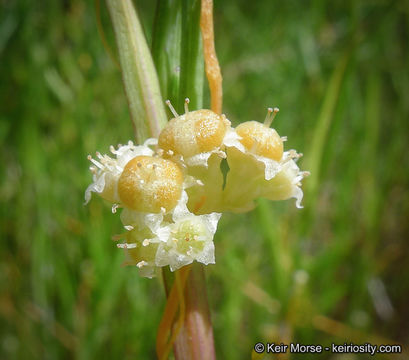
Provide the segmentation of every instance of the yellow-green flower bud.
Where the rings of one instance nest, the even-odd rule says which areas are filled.
[[[239,141],[243,144],[246,150],[256,155],[271,159],[277,161],[281,160],[283,153],[283,142],[276,130],[256,121],[249,121],[243,123],[236,127],[236,132],[241,138]]]
[[[198,111],[187,112],[183,115],[173,118],[161,132],[158,141],[159,148],[163,150],[165,155],[181,155],[186,159],[201,153],[209,152],[220,147],[227,129],[231,125],[224,115],[219,115],[209,110],[203,109]]]
[[[182,171],[177,164],[169,160],[146,156],[137,156],[127,163],[118,181],[118,192],[121,202],[127,207],[136,211],[148,213],[157,213],[163,210],[168,211],[174,208],[182,193],[184,179]]]
[[[110,150],[115,157],[114,159],[107,155],[101,155],[98,151],[96,154],[98,160],[94,159],[89,154],[88,159],[93,165],[89,168],[93,174],[93,183],[88,186],[85,193],[85,203],[89,202],[91,198],[91,193],[94,192],[98,194],[103,198],[113,203],[118,203],[120,200],[118,196],[117,186],[118,180],[122,172],[125,165],[133,158],[140,155],[151,156],[155,153],[149,146],[156,145],[158,141],[155,139],[147,139],[143,145],[135,146],[132,141],[129,141],[127,145],[119,145],[117,150],[111,145]]]
[[[292,197],[296,198],[296,206],[301,207],[300,203],[303,195],[300,181],[309,173],[300,171],[294,160],[302,156],[291,150],[283,153],[283,144],[284,138],[280,137],[276,130],[269,128],[274,116],[278,112],[278,108],[269,108],[264,124],[253,121],[243,123],[235,129],[235,133],[225,140],[227,159],[230,170],[227,176],[226,186],[223,192],[223,204],[222,211],[244,212],[253,208],[255,199],[263,197],[273,200],[284,200]]]

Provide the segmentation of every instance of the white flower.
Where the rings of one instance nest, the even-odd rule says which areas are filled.
[[[179,218],[173,223],[168,225],[164,230],[160,236],[160,240],[155,261],[157,266],[165,266],[169,264],[171,271],[174,271],[182,267],[191,263],[195,260],[206,265],[215,263],[214,248],[213,239],[221,214],[215,213],[197,216],[191,213]]]
[[[226,135],[224,141],[230,170],[228,174],[224,194],[223,202],[226,210],[237,212],[247,211],[254,207],[254,199],[264,197],[271,200],[283,200],[291,198],[296,198],[296,207],[301,208],[301,202],[303,195],[301,188],[301,180],[310,173],[300,171],[294,160],[298,160],[302,155],[293,150],[283,152],[282,143],[287,138],[280,138],[276,131],[256,122],[242,123],[241,136],[232,128]],[[244,177],[247,181],[243,182]]]
[[[151,278],[156,276],[160,269],[156,266],[155,261],[158,245],[157,243],[151,242],[147,239],[142,240],[145,235],[153,235],[146,231],[140,231],[134,230],[127,233],[127,243],[116,244],[118,248],[124,249],[125,255],[124,265],[136,266],[139,270],[139,274],[143,277],[147,277]]]
[[[296,208],[302,208],[301,202],[303,197],[303,192],[301,188],[301,181],[305,177],[309,175],[309,172],[300,170],[293,158],[291,154],[284,153],[284,157],[281,163],[281,170],[275,177],[268,181],[266,183],[261,192],[261,196],[271,200],[285,200],[291,198],[296,198]]]
[[[199,216],[190,212],[186,205],[189,198],[184,190],[176,207],[171,212],[164,214],[142,213],[124,208],[121,214],[121,220],[125,228],[129,230],[126,236],[126,243],[118,244],[119,248],[125,249],[127,259],[124,265],[134,265],[140,268],[140,276],[151,277],[155,276],[159,267],[170,266],[171,272],[189,264],[196,260],[206,265],[215,262],[213,239],[221,214],[213,213]]]
[[[257,146],[254,146],[254,149],[246,149],[244,145],[239,141],[243,138],[239,135],[238,135],[234,129],[230,129],[226,134],[224,141],[224,145],[228,148],[234,147],[242,153],[249,156],[253,157],[257,161],[264,164],[265,172],[264,176],[266,180],[270,180],[280,171],[282,167],[280,162],[270,158],[258,154],[256,150]],[[257,145],[257,139],[254,139],[254,141]]]
[[[89,202],[92,192],[113,203],[112,212],[122,208],[120,217],[126,233],[114,236],[114,240],[123,240],[117,246],[125,251],[126,259],[124,264],[138,267],[141,276],[152,277],[157,275],[161,267],[168,266],[174,271],[195,261],[208,265],[215,263],[215,248],[213,240],[222,211],[243,212],[253,209],[255,199],[262,197],[272,200],[296,199],[296,206],[300,208],[302,199],[301,180],[309,173],[300,171],[296,163],[300,155],[294,150],[284,152],[283,143],[286,139],[269,126],[278,109],[269,109],[264,124],[254,121],[243,122],[235,130],[228,119],[209,110],[189,111],[185,100],[185,114],[180,116],[170,107],[175,116],[161,132],[158,139],[148,139],[143,145],[137,146],[130,141],[127,145],[119,145],[117,149],[110,147],[113,157],[97,153],[97,161],[90,156],[93,183],[85,190],[85,202]],[[223,158],[227,158],[229,170],[225,178],[221,170]]]
[[[122,172],[125,165],[132,159],[137,156],[143,155],[148,156],[152,156],[155,152],[148,146],[157,145],[157,139],[147,139],[143,145],[135,146],[132,141],[129,141],[127,145],[119,145],[117,150],[111,145],[110,150],[115,157],[114,159],[107,155],[102,155],[98,152],[96,153],[98,160],[93,159],[89,154],[88,159],[94,164],[90,168],[93,174],[93,183],[89,185],[85,192],[85,205],[90,201],[92,192],[96,192],[103,198],[113,203],[119,202],[119,198],[117,188],[118,179]]]

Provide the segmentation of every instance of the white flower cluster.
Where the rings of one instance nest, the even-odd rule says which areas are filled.
[[[93,182],[87,189],[85,193],[86,203],[91,199],[91,192],[96,192],[103,198],[113,203],[112,212],[116,212],[118,208],[122,207],[121,220],[126,230],[125,234],[114,236],[116,240],[126,239],[125,243],[118,243],[117,247],[125,249],[127,257],[125,263],[129,265],[135,265],[139,268],[141,276],[152,277],[156,275],[156,270],[160,267],[169,265],[172,271],[191,263],[195,260],[207,265],[215,262],[213,239],[221,214],[215,213],[204,215],[196,215],[190,212],[186,206],[188,198],[185,188],[196,183],[189,176],[185,176],[179,166],[170,161],[159,158],[150,147],[157,144],[157,139],[148,139],[143,145],[135,146],[131,141],[126,145],[119,145],[117,149],[110,147],[114,157],[97,153],[98,160],[88,157],[93,164],[90,168],[93,174]],[[137,180],[129,185],[126,181],[129,168],[131,177]],[[155,211],[156,199],[161,206]],[[172,183],[167,176],[169,176],[175,185],[172,190]],[[144,190],[138,193],[139,185]],[[131,166],[133,162],[137,163],[135,167]],[[176,198],[175,206],[171,205]]]
[[[254,207],[254,199],[262,197],[277,201],[295,197],[297,207],[301,207],[302,196],[301,181],[308,173],[301,172],[295,162],[300,156],[293,150],[283,152],[283,138],[279,137],[276,131],[268,127],[278,109],[270,109],[264,124],[253,121],[243,123],[234,129],[224,115],[218,115],[208,109],[189,112],[186,101],[185,114],[180,116],[170,107],[175,116],[161,132],[158,139],[149,139],[142,145],[137,146],[130,142],[117,148],[111,147],[112,156],[97,154],[97,160],[90,157],[93,182],[85,192],[86,203],[90,200],[92,191],[113,204],[112,211],[122,208],[121,220],[126,230],[124,234],[115,236],[115,240],[126,240],[117,246],[124,249],[126,254],[125,264],[138,266],[141,276],[154,277],[160,267],[169,266],[172,271],[196,261],[206,264],[215,263],[213,238],[222,212],[227,211],[240,212],[247,211]],[[227,159],[229,171],[225,179],[220,168],[223,159]]]

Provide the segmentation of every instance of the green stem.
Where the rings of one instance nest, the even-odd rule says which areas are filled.
[[[201,0],[182,0],[182,35],[181,58],[180,83],[179,94],[179,101],[182,105],[184,100],[187,97],[191,100],[189,105],[192,110],[202,109],[203,105],[204,66],[202,41],[200,29],[200,18]]]
[[[163,0],[158,2],[156,11],[153,31],[152,50],[152,56],[155,64],[159,79],[162,94],[164,98],[170,100],[178,110],[179,98],[180,73],[182,30],[182,19],[181,0]]]
[[[152,50],[160,81],[162,93],[170,100],[179,112],[183,111],[183,104],[184,98],[189,97],[190,101],[189,107],[193,110],[202,108],[204,76],[204,63],[200,29],[200,0],[159,0],[157,5]],[[176,360],[215,359],[213,332],[210,317],[210,312],[207,299],[205,278],[203,265],[196,263],[192,266],[186,285],[184,294],[185,308],[185,317],[184,324],[174,343],[174,352]],[[167,269],[163,269],[163,276],[166,293],[169,294],[175,276]]]
[[[114,28],[118,48],[123,80],[138,143],[142,142],[149,136],[157,136],[167,120],[160,89],[169,98],[178,100],[177,108],[185,96],[190,98],[192,108],[196,109],[202,106],[204,69],[200,33],[200,0],[182,0],[182,8],[178,0],[175,4],[169,0],[158,1],[154,33],[153,53],[160,78],[160,82],[136,12],[130,0],[106,0]],[[185,289],[185,319],[184,324],[174,344],[175,359],[215,359],[213,335],[207,298],[203,265],[195,264],[192,268]],[[168,293],[175,277],[165,270],[164,275],[165,288]],[[178,12],[171,11],[172,4],[178,7]],[[182,24],[178,30],[177,24]],[[181,71],[174,71],[177,67]]]

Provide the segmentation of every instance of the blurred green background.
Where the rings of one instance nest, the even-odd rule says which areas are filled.
[[[224,214],[215,239],[217,264],[207,268],[208,286],[217,352],[220,359],[249,359],[255,342],[300,342],[305,344],[382,343],[409,344],[409,195],[408,191],[409,77],[409,1],[223,1],[215,3],[216,45],[224,79],[224,112],[235,125],[244,120],[263,120],[268,106],[279,106],[281,111],[273,124],[280,134],[288,136],[287,146],[305,154],[299,165],[313,174],[304,182],[304,209],[297,210],[293,200],[277,203],[259,201],[257,209],[247,214]],[[155,359],[155,335],[165,303],[161,281],[140,278],[134,268],[120,266],[124,256],[109,238],[122,230],[118,216],[111,215],[110,206],[97,197],[84,207],[84,191],[91,180],[86,155],[96,151],[107,152],[110,144],[124,143],[133,135],[119,71],[109,57],[98,33],[94,2],[77,1],[2,1],[0,15],[0,160],[1,239],[0,250],[0,359]],[[154,14],[154,2],[136,1],[149,41]],[[104,4],[100,18],[110,44],[114,47],[110,22]],[[322,354],[321,359],[364,359],[370,356],[348,354],[340,355]],[[288,355],[283,358],[304,359],[310,355]],[[375,356],[392,360],[398,355]]]

